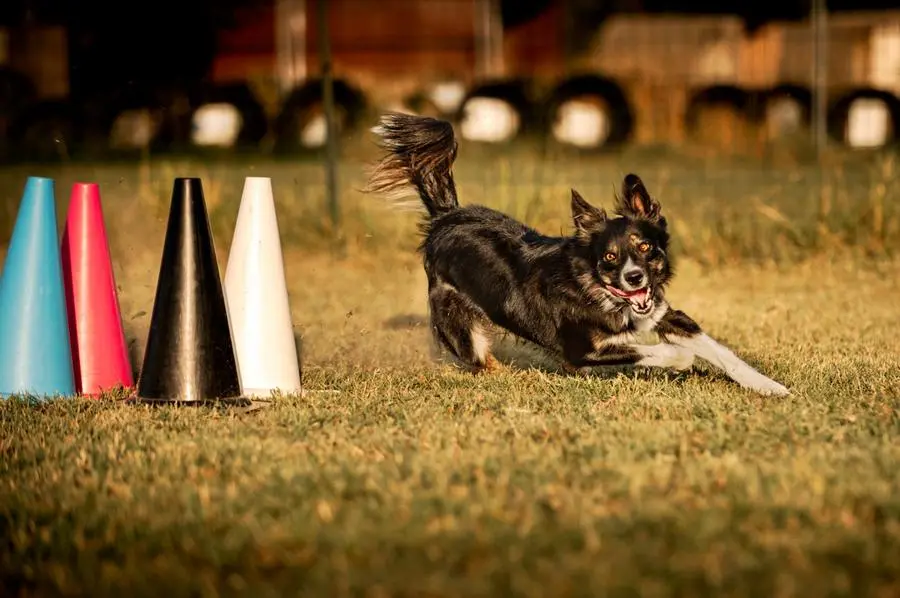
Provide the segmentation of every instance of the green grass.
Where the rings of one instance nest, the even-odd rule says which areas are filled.
[[[549,232],[567,231],[568,185],[608,206],[613,186],[628,169],[641,173],[674,222],[680,261],[670,299],[756,367],[793,389],[791,398],[767,399],[748,393],[700,363],[686,375],[621,368],[582,377],[563,375],[555,363],[509,341],[501,342],[502,373],[473,377],[433,359],[427,330],[424,275],[415,254],[415,216],[388,212],[351,189],[362,184],[361,160],[348,160],[342,168],[344,252],[333,253],[319,165],[307,163],[152,163],[148,165],[37,167],[0,171],[0,188],[13,213],[26,173],[55,175],[62,216],[69,183],[78,178],[101,182],[126,327],[137,365],[147,336],[172,176],[203,176],[223,272],[244,175],[273,176],[295,324],[301,340],[305,397],[281,397],[269,408],[245,414],[207,408],[145,408],[104,400],[65,400],[34,407],[17,400],[0,401],[0,574],[11,595],[169,595],[690,596],[892,596],[900,593],[900,352],[896,341],[898,280],[896,185],[889,156],[825,172],[825,203],[811,167],[747,164],[719,167],[634,154],[596,159],[465,156],[456,172],[464,201],[483,201],[516,214]]]

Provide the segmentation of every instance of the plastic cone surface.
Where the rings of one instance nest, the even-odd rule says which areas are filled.
[[[51,178],[28,177],[0,279],[0,396],[29,395],[37,397],[70,396],[76,393],[67,319],[67,312],[59,249],[54,182]]]
[[[226,304],[216,261],[216,257],[201,182],[199,178],[179,178],[175,181],[146,349],[137,389],[137,398],[143,402],[179,402],[192,403],[212,401],[247,403],[241,395],[240,379]]]
[[[269,397],[275,389],[284,393],[301,393],[301,379],[283,263],[283,257],[271,182],[269,177],[246,177],[235,230],[230,250],[225,277],[225,290],[232,323],[244,395],[256,397]]]
[[[118,387],[131,387],[134,383],[123,326],[103,215],[98,184],[77,182],[72,189],[69,208],[63,237],[61,255],[68,310],[68,319],[76,388],[78,392],[87,395],[98,395],[105,391]]]

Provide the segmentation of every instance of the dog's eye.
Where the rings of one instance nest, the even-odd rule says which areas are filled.
[[[651,248],[650,244],[646,242],[643,242],[639,244],[638,248],[641,253],[645,253],[649,252]]]
[[[604,256],[604,261],[609,262],[614,262],[616,258],[616,254],[612,252],[607,252]]]

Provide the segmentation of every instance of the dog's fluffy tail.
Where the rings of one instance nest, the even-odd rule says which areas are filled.
[[[395,198],[405,196],[414,187],[431,218],[453,210],[459,206],[452,169],[457,153],[458,146],[451,123],[433,118],[391,112],[382,116],[379,124],[371,130],[380,137],[380,146],[387,152],[372,170],[367,187],[368,192],[383,193]]]

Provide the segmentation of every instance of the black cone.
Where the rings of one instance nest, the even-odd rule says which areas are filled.
[[[137,399],[146,403],[204,403],[209,401],[248,403],[241,396],[241,385],[228,315],[200,178],[176,178],[174,184],[171,205],[147,344],[137,390]]]

